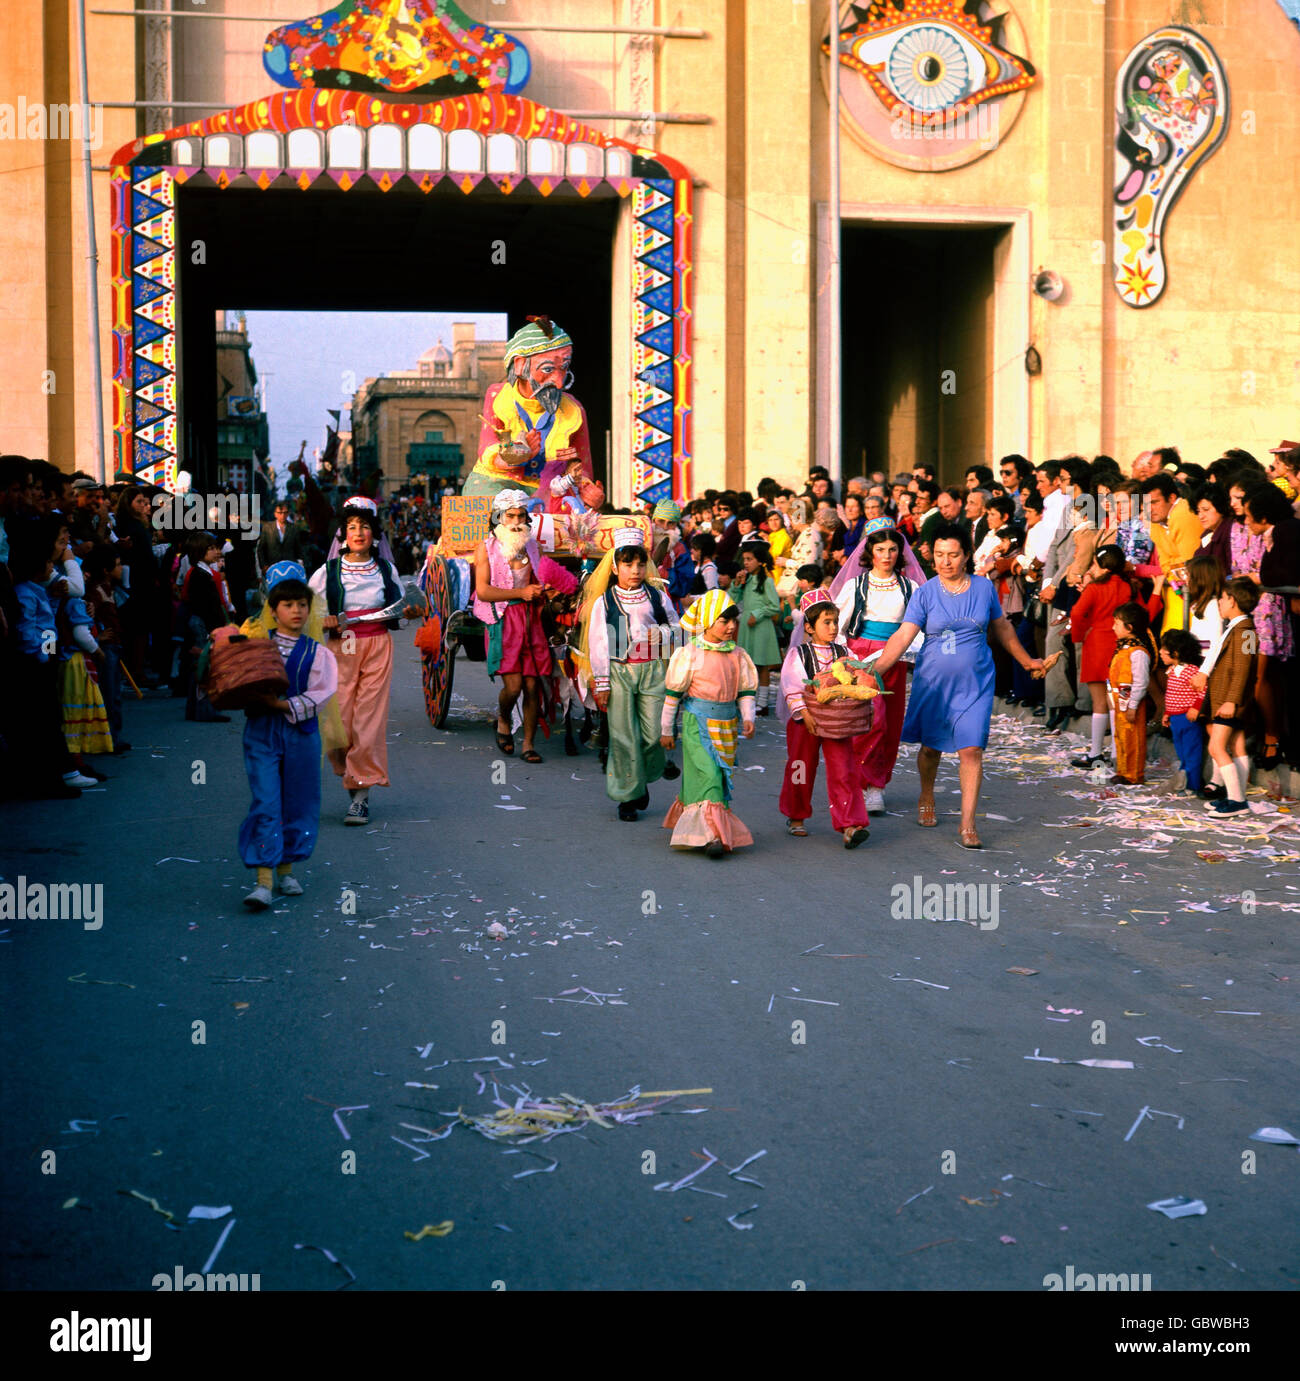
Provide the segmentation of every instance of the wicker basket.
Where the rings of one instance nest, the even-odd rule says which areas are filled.
[[[236,710],[248,708],[268,692],[283,698],[288,689],[288,681],[283,660],[274,641],[268,638],[248,638],[232,628],[214,631],[204,687],[213,706],[221,710]]]
[[[804,694],[804,719],[813,726],[819,736],[828,739],[845,739],[854,737],[868,732],[873,722],[873,700],[841,698],[819,703],[812,694]]]

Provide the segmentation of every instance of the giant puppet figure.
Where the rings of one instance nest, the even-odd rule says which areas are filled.
[[[588,478],[591,473],[590,442],[584,408],[565,388],[573,381],[570,371],[573,349],[571,338],[547,317],[531,317],[508,342],[504,358],[506,378],[487,389],[477,461],[463,488],[464,495],[495,495],[504,489],[523,490],[530,498],[554,477],[562,476],[575,460],[581,462]],[[544,488],[541,494],[543,501],[550,495]]]

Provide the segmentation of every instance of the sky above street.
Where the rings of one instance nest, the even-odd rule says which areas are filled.
[[[353,393],[367,377],[415,368],[420,354],[441,339],[450,349],[453,321],[476,321],[479,340],[506,338],[506,320],[504,314],[293,311],[249,310],[246,315],[253,360],[260,379],[265,379],[272,460],[280,480],[306,438],[308,459],[325,444],[328,409],[343,410],[343,427],[350,425],[347,410]],[[228,307],[231,326],[238,303]]]

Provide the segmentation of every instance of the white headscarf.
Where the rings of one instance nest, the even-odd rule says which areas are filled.
[[[378,507],[374,500],[362,495],[354,495],[345,502],[340,519],[330,543],[327,559],[332,560],[338,557],[343,549],[347,520],[350,515],[362,512],[368,513],[378,520]],[[372,553],[395,567],[396,560],[387,535],[382,529],[382,524],[378,524],[380,528],[372,545]]]
[[[532,497],[524,491],[516,489],[505,489],[498,492],[492,502],[492,515],[494,520],[514,508],[527,509]]]

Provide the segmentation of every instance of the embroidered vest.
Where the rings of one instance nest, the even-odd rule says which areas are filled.
[[[604,595],[605,612],[611,661],[625,661],[633,644],[630,628],[630,620],[617,601],[613,586],[609,586]],[[645,587],[659,633],[659,649],[650,644],[651,657],[664,647],[671,636],[671,629],[662,596],[657,587],[647,583]]]
[[[513,575],[509,561],[495,536],[490,536],[486,543],[489,562],[489,584],[498,589],[509,589],[513,587]],[[510,601],[485,602],[480,599],[475,588],[473,607],[475,616],[484,624],[492,624],[501,620]],[[541,582],[541,555],[536,541],[530,538],[524,550],[531,564],[534,581]]]
[[[288,685],[287,696],[301,695],[306,692],[318,645],[311,637],[304,635],[299,637],[285,662]],[[300,733],[309,734],[318,732],[318,722],[316,716],[312,716],[291,726]]]
[[[298,638],[285,662],[288,681],[288,695],[301,695],[306,692],[310,674],[318,644],[311,637],[304,635]]]
[[[858,637],[862,636],[860,631],[865,621],[866,601],[866,580],[858,577],[854,583],[854,599],[851,613],[843,632],[846,637]],[[895,572],[903,599],[904,612],[916,587],[901,570]]]
[[[343,611],[344,597],[342,574],[342,557],[337,557],[327,562],[326,589],[328,613],[336,618]],[[403,591],[400,583],[396,580],[388,563],[376,555],[377,566],[383,582],[385,607],[403,599]],[[400,627],[400,621],[395,618],[386,623],[386,627],[393,629]]]
[[[798,650],[805,673],[805,681],[812,681],[822,668],[818,668],[813,644],[806,639],[798,645]],[[835,642],[829,645],[833,654],[831,660],[850,657],[852,654],[845,644]]]

